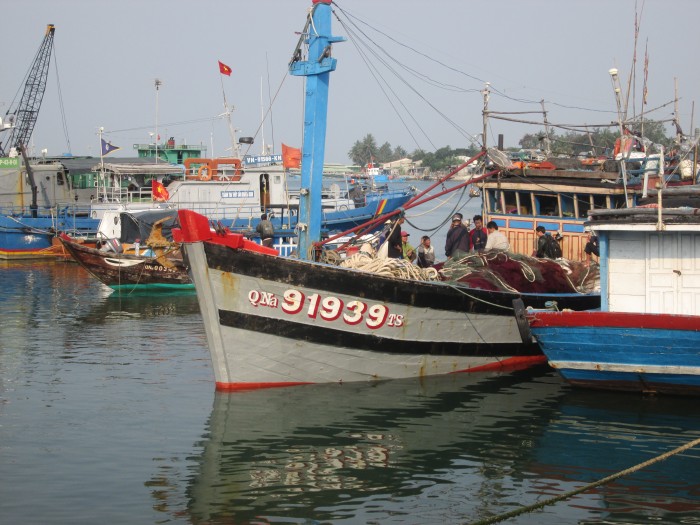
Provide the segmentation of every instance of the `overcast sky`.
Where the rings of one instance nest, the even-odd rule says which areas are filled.
[[[371,132],[380,146],[385,142],[409,150],[467,146],[470,136],[482,131],[482,90],[487,80],[494,89],[488,106],[494,111],[540,111],[543,98],[550,122],[564,124],[603,124],[616,120],[615,102],[608,69],[618,67],[625,92],[633,63],[635,9],[641,16],[637,50],[637,74],[628,113],[641,110],[645,46],[649,52],[647,111],[669,103],[649,116],[660,119],[673,115],[674,77],[678,85],[680,125],[689,133],[694,103],[700,93],[700,69],[696,55],[700,49],[700,0],[432,0],[340,0],[335,9],[343,24],[333,18],[333,34],[349,38],[332,49],[339,66],[331,76],[326,162],[347,163],[351,145]],[[46,148],[50,154],[98,155],[97,129],[104,126],[106,138],[121,149],[111,156],[134,156],[133,144],[148,142],[158,123],[158,135],[190,144],[203,143],[218,156],[226,155],[231,143],[223,112],[222,82],[227,101],[236,107],[232,119],[239,136],[257,136],[250,153],[260,154],[263,138],[279,152],[281,143],[300,147],[303,79],[287,75],[287,65],[303,27],[310,0],[117,0],[28,0],[3,2],[1,39],[4,58],[0,83],[0,114],[12,105],[43,38],[46,24],[56,24],[54,51],[48,84],[33,138],[34,152]],[[524,133],[537,133],[544,128],[493,120],[489,124],[488,141],[492,144],[502,132],[507,146],[515,146]],[[231,77],[220,76],[218,59],[232,68]],[[261,127],[262,114],[275,96],[271,115]],[[700,127],[700,105],[693,118],[693,127]],[[517,116],[541,122],[542,114]],[[155,78],[163,82],[156,97]]]

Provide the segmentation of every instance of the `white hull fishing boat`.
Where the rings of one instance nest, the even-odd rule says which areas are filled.
[[[418,281],[371,274],[321,263],[281,257],[235,234],[223,236],[211,232],[206,217],[186,210],[179,212],[187,261],[198,295],[213,363],[217,387],[221,389],[241,389],[329,382],[364,381],[522,367],[542,363],[542,358],[514,313],[514,301],[522,300],[528,306],[544,308],[554,297],[559,304],[578,309],[594,308],[600,297],[581,294],[525,294],[479,290],[455,283]]]
[[[211,228],[207,218],[191,210],[180,210],[180,236],[200,304],[218,389],[245,389],[317,383],[382,380],[491,369],[530,366],[543,361],[543,356],[533,344],[524,316],[514,316],[517,304],[545,308],[550,300],[556,300],[560,307],[578,309],[595,308],[600,296],[575,293],[559,294],[528,294],[474,289],[458,282],[426,281],[385,276],[313,261],[320,235],[321,186],[325,133],[328,74],[335,69],[335,60],[330,57],[330,44],[342,40],[330,35],[330,1],[316,1],[302,38],[313,28],[305,61],[293,60],[289,66],[293,74],[307,76],[305,128],[300,210],[299,259],[279,257],[275,251],[255,244],[238,234]],[[301,43],[294,56],[301,56]]]

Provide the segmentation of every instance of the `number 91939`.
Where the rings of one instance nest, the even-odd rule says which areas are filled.
[[[304,311],[309,318],[315,319],[319,318],[326,321],[334,321],[340,319],[348,325],[357,325],[364,323],[369,329],[377,329],[383,326],[400,327],[404,325],[404,316],[395,314],[391,314],[386,306],[381,304],[375,304],[369,305],[361,301],[355,300],[345,303],[340,298],[332,296],[321,297],[318,293],[306,297],[300,290],[290,289],[284,292],[281,308],[286,313],[292,315],[302,314]]]

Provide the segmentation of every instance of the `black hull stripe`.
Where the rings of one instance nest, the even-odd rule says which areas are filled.
[[[235,250],[221,245],[204,242],[204,247],[209,267],[220,271],[276,282],[285,283],[293,287],[299,287],[352,296],[372,301],[397,303],[424,308],[433,308],[437,305],[441,310],[471,313],[484,313],[513,316],[513,299],[522,298],[526,307],[545,308],[548,301],[556,300],[560,309],[584,310],[598,308],[600,304],[600,296],[572,294],[559,295],[536,295],[495,292],[464,287],[460,291],[453,286],[442,283],[430,283],[390,278],[336,267],[288,258],[271,256],[242,250]]]
[[[490,344],[482,342],[464,343],[457,342],[417,341],[402,341],[365,334],[353,333],[279,319],[274,319],[224,310],[219,310],[220,325],[260,333],[270,334],[293,341],[301,341],[339,348],[346,348],[395,354],[473,357],[507,358],[513,356],[538,356],[542,354],[537,344],[525,345],[521,343],[505,344]]]

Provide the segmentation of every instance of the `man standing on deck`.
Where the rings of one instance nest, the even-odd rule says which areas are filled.
[[[483,217],[480,215],[475,215],[473,218],[474,224],[474,228],[470,232],[470,250],[477,251],[481,251],[485,249],[486,244],[488,235],[486,231],[483,227]]]
[[[451,257],[459,252],[467,253],[470,248],[469,232],[468,228],[462,224],[463,215],[460,213],[456,213],[452,218],[452,223],[446,237],[445,253],[447,257]]]
[[[256,227],[256,231],[260,236],[263,246],[269,247],[273,247],[274,235],[274,228],[271,222],[268,218],[267,214],[262,214],[260,221]]]
[[[403,250],[403,244],[401,234],[401,226],[405,220],[403,216],[400,216],[391,226],[390,233],[386,242],[388,243],[388,257],[401,259],[404,257]]]

